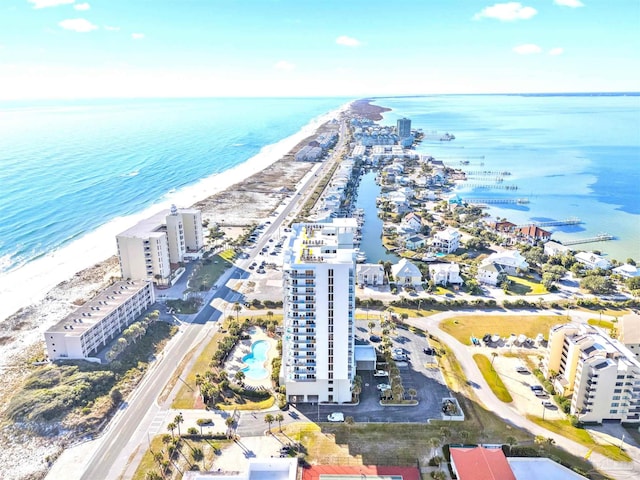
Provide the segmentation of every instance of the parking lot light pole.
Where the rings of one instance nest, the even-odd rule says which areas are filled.
[[[544,402],[541,402],[541,403],[543,407],[543,413],[542,418],[543,422],[545,420],[545,416],[546,406],[545,407]]]

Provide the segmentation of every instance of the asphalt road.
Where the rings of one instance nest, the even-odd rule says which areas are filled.
[[[198,344],[201,334],[210,322],[215,322],[225,313],[211,305],[215,299],[222,299],[231,304],[242,300],[242,294],[226,286],[229,280],[247,278],[247,268],[268,241],[280,228],[291,212],[301,207],[306,199],[306,193],[321,178],[322,173],[343,150],[345,145],[344,128],[341,128],[341,135],[331,160],[322,163],[316,171],[312,171],[308,178],[295,195],[273,220],[245,259],[241,259],[220,278],[218,287],[211,290],[203,308],[194,318],[191,323],[182,325],[178,338],[174,339],[140,384],[119,410],[101,437],[93,455],[88,459],[80,478],[86,480],[113,478],[120,478],[126,468],[130,458],[138,449],[146,447],[147,433],[155,417],[162,412],[162,408],[155,402],[186,353]],[[252,425],[252,431],[258,428],[257,420],[245,422]]]

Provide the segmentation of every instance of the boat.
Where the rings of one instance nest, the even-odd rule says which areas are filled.
[[[491,342],[493,343],[497,343],[500,339],[501,338],[500,335],[496,334],[495,334],[491,336]]]
[[[520,334],[517,338],[517,343],[520,344],[524,344],[527,339],[527,336],[523,334]]]
[[[358,263],[362,263],[366,262],[367,258],[366,253],[363,252],[358,249],[356,249],[356,262]]]

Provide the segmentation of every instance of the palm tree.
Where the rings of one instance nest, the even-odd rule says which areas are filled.
[[[282,432],[281,423],[284,419],[284,418],[283,414],[279,413],[275,415],[275,421],[277,421],[279,425],[279,429],[281,433]]]
[[[375,322],[373,321],[369,321],[368,323],[368,327],[371,334],[373,333],[373,329],[375,326]]]
[[[264,418],[265,423],[268,423],[269,433],[271,433],[271,429],[270,428],[275,419],[274,419],[273,415],[269,414],[266,414]]]
[[[174,431],[176,428],[176,424],[174,422],[170,422],[167,426],[167,428],[171,433],[172,439],[173,437]]]
[[[179,438],[181,436],[180,429],[180,424],[184,422],[184,418],[181,412],[179,414],[175,416],[174,420],[175,424],[177,424],[178,434]]]
[[[242,309],[242,306],[237,302],[236,301],[233,305],[232,309],[236,312],[236,321],[238,322],[239,313]]]
[[[515,445],[517,445],[518,441],[515,437],[511,436],[510,436],[506,438],[506,442],[509,446],[509,453],[511,453],[512,447]]]
[[[407,391],[408,395],[412,398],[410,399],[413,400],[417,394],[417,393],[416,389],[412,388],[411,388]]]
[[[241,370],[240,370],[236,372],[234,376],[235,380],[241,385],[243,385],[244,382],[243,381],[245,378],[245,373]]]
[[[432,456],[436,456],[437,452],[437,449],[440,447],[441,443],[441,439],[437,437],[430,437],[427,442],[430,447],[431,447],[432,451]]]

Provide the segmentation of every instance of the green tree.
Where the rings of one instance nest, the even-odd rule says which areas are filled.
[[[177,428],[175,423],[174,422],[170,422],[167,426],[167,429],[171,432],[171,436],[173,437],[175,429]]]
[[[376,325],[374,321],[369,321],[368,324],[369,332],[372,333],[373,333],[373,329],[375,326]]]
[[[275,421],[278,422],[279,427],[279,431],[282,432],[281,422],[284,421],[284,417],[282,413],[279,413],[275,415]]]
[[[506,438],[506,442],[509,446],[509,453],[511,453],[512,447],[515,445],[517,445],[518,441],[515,437],[511,436],[509,436]]]
[[[123,396],[120,390],[113,388],[110,393],[110,397],[112,404],[112,405],[116,406],[120,404],[123,400]]]
[[[602,276],[594,275],[587,275],[581,280],[580,285],[581,288],[584,289],[593,294],[601,295],[611,293],[614,289],[614,285],[610,278]]]
[[[238,321],[239,313],[242,309],[242,306],[237,302],[236,301],[233,305],[232,309],[236,312],[236,321]]]
[[[271,425],[274,421],[275,420],[273,415],[271,414],[266,414],[264,418],[265,423],[269,423],[268,424],[269,433],[271,433]]]
[[[178,435],[179,437],[181,436],[180,429],[180,423],[181,425],[184,421],[184,418],[182,413],[178,413],[174,418],[174,422],[177,426],[178,431]]]
[[[236,372],[234,376],[235,380],[241,385],[243,385],[244,384],[245,374],[242,370],[240,370]]]

